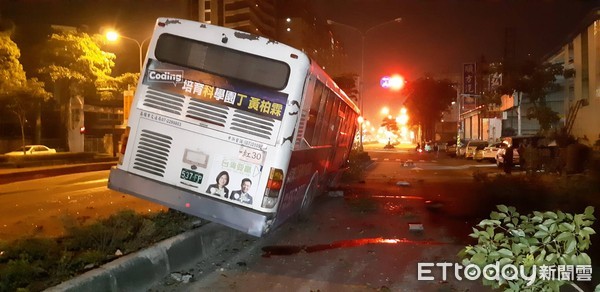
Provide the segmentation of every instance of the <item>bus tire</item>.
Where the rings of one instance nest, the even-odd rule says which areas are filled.
[[[311,209],[311,206],[315,199],[318,191],[318,172],[315,172],[312,177],[304,195],[300,209],[298,213],[298,219],[302,221],[306,221],[309,217]]]

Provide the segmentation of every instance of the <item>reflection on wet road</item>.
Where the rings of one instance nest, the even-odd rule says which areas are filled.
[[[399,239],[373,238],[360,238],[362,239],[342,240],[327,244],[322,244],[307,246],[291,246],[293,245],[286,246],[282,245],[274,246],[266,246],[262,248],[263,252],[263,257],[269,257],[275,255],[290,255],[302,252],[310,253],[339,248],[347,248],[371,244],[406,244],[429,245],[439,245],[447,243],[432,241],[419,241],[409,240],[405,238]]]

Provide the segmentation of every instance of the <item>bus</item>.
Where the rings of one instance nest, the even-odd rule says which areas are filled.
[[[359,108],[322,69],[301,51],[267,38],[210,24],[174,18],[158,18],[156,24],[133,99],[121,145],[119,163],[110,170],[108,188],[132,195],[259,237],[279,226],[287,220],[307,212],[315,197],[336,182],[345,169],[358,124]]]

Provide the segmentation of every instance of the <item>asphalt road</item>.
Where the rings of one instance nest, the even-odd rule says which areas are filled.
[[[471,227],[479,221],[478,215],[490,212],[480,210],[476,200],[469,199],[477,196],[472,183],[472,171],[484,167],[479,163],[438,158],[433,155],[414,156],[414,154],[387,151],[370,155],[375,159],[364,182],[345,186],[343,196],[335,192],[322,197],[316,203],[309,220],[289,222],[263,239],[248,238],[228,244],[215,256],[201,260],[188,268],[173,274],[154,286],[150,291],[456,291],[487,291],[478,281],[460,281],[449,278],[445,279],[437,272],[434,281],[418,281],[416,265],[420,262],[459,262],[456,253],[468,243]],[[475,167],[463,167],[466,162]],[[491,172],[498,171],[489,166]]]
[[[3,184],[0,189],[0,239],[8,241],[28,236],[40,236],[55,237],[63,234],[65,224],[81,224],[99,218],[105,218],[122,209],[130,209],[139,212],[153,212],[166,209],[163,206],[107,189],[108,170],[103,171],[85,172]]]

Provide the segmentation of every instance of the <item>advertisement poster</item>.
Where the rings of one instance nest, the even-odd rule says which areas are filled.
[[[203,72],[150,59],[146,68],[146,74],[144,78],[143,84],[155,89],[173,94],[186,95],[199,100],[226,105],[232,107],[277,120],[281,120],[285,111],[287,99],[287,94],[241,81],[230,78],[229,79]]]

